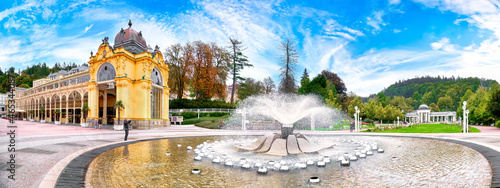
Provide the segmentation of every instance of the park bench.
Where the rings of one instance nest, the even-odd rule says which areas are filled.
[[[183,116],[170,116],[170,122],[175,124],[179,123],[181,125],[183,121]]]

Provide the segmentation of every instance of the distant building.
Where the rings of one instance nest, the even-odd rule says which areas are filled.
[[[0,93],[0,115],[8,114],[7,113],[6,105],[8,98],[8,94]]]
[[[431,109],[425,104],[421,104],[418,109],[413,112],[405,114],[405,121],[410,122],[416,123],[435,122],[452,123],[457,121],[456,118],[456,112],[451,111],[441,112],[431,112]]]

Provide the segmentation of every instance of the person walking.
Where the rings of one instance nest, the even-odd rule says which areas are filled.
[[[355,124],[353,121],[352,121],[350,125],[350,132],[353,132]]]
[[[128,120],[128,122],[126,117],[124,120],[124,124],[125,136],[124,141],[127,141],[127,139],[129,131],[129,126],[131,122],[131,120]]]
[[[100,130],[102,126],[102,117],[100,117],[98,121],[98,124]],[[97,130],[97,125],[96,128]]]

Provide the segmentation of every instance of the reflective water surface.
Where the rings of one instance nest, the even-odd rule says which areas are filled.
[[[258,175],[255,168],[248,170],[237,167],[227,167],[221,164],[215,164],[208,160],[194,161],[194,151],[185,149],[188,145],[194,147],[205,142],[211,142],[233,139],[254,139],[258,137],[198,137],[176,138],[141,142],[120,147],[104,152],[93,160],[89,166],[85,182],[88,187],[257,187],[261,186],[270,187],[413,187],[489,187],[492,176],[491,168],[487,160],[481,154],[476,151],[464,146],[447,142],[412,138],[401,138],[366,136],[341,137],[310,137],[315,140],[330,141],[355,139],[372,143],[377,142],[379,147],[384,149],[386,153],[376,153],[372,156],[356,161],[352,161],[350,167],[343,167],[334,160],[325,167],[308,166],[307,169],[297,169],[286,172],[276,171],[270,169],[268,175]],[[308,183],[309,178],[316,175],[321,178],[321,183]],[[191,169],[200,169],[201,173],[196,175],[191,173]],[[243,154],[250,158],[263,156],[252,154]]]

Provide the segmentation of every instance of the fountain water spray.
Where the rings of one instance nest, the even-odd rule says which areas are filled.
[[[328,125],[339,120],[340,113],[331,108],[324,106],[322,101],[316,95],[274,94],[249,97],[241,103],[237,110],[242,115],[235,115],[242,117],[242,130],[249,129],[250,125],[246,125],[245,122],[247,119],[271,122],[277,121],[280,125],[281,134],[277,134],[264,136],[260,139],[253,143],[235,146],[236,150],[251,151],[270,155],[285,156],[289,154],[312,153],[333,146],[329,144],[318,145],[311,142],[303,135],[293,133],[294,125],[299,121],[305,119],[310,118],[310,127],[313,131],[317,125]],[[235,124],[233,120],[228,122]]]

